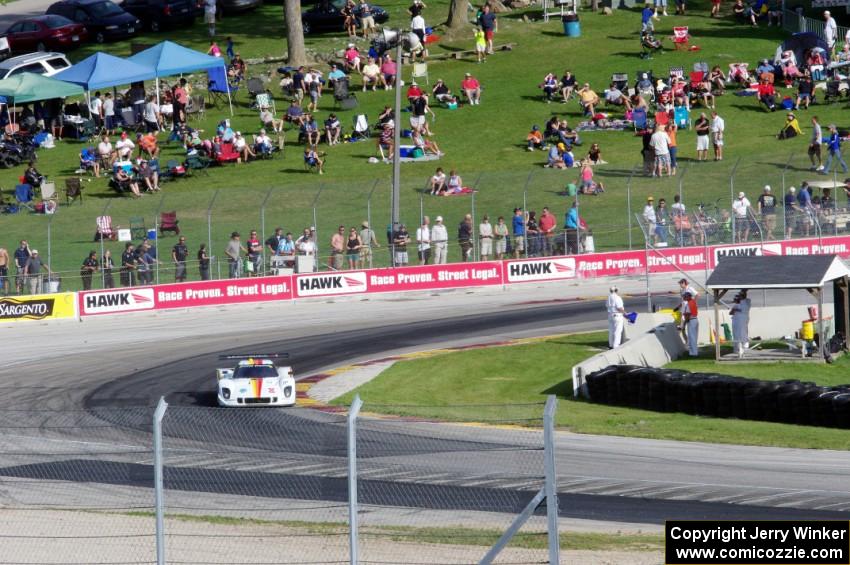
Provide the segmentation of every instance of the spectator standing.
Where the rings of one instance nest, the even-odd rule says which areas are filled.
[[[685,292],[683,296],[683,302],[681,307],[683,326],[686,330],[687,334],[687,343],[690,358],[699,356],[698,343],[699,325],[698,318],[698,309],[695,298],[689,292]]]
[[[272,236],[271,236],[265,241],[265,245],[271,257],[278,254],[280,243],[286,238],[283,234],[283,229],[280,227],[276,227]]]
[[[478,19],[478,23],[484,33],[487,44],[487,54],[494,54],[494,46],[493,44],[494,36],[498,26],[496,15],[493,13],[492,8],[488,3],[483,6],[482,11]]]
[[[151,252],[150,246],[146,243],[142,243],[137,248],[137,270],[138,282],[142,284],[153,284],[153,271],[155,264],[157,261]]]
[[[332,235],[330,241],[330,256],[328,260],[328,268],[337,271],[342,270],[345,250],[345,226],[340,225],[337,232]]]
[[[13,252],[16,270],[16,276],[15,281],[17,294],[21,294],[23,293],[26,271],[25,266],[31,254],[30,249],[26,240],[21,240],[19,247]]]
[[[361,242],[360,255],[360,268],[372,268],[372,247],[376,248],[380,246],[376,238],[375,232],[371,229],[368,221],[363,221],[361,225],[360,238]]]
[[[808,149],[808,154],[812,165],[811,170],[822,171],[824,167],[823,166],[821,153],[822,137],[822,129],[817,116],[813,116],[811,119],[812,127],[812,133]]]
[[[824,37],[831,55],[831,58],[834,59],[836,55],[836,42],[838,31],[836,22],[834,18],[832,18],[830,11],[826,10],[823,14],[825,23],[824,28]]]
[[[423,47],[422,52],[423,58],[427,56],[427,48],[425,48],[426,28],[426,23],[424,18],[420,12],[412,17],[411,22],[411,30],[419,39]],[[412,55],[416,55],[413,52]]]
[[[96,91],[95,96],[91,99],[89,107],[91,118],[95,121],[95,126],[99,129],[104,126],[103,115],[103,99],[100,91]]]
[[[798,222],[799,211],[797,204],[795,187],[791,186],[788,190],[784,197],[785,234],[785,239],[790,239]]]
[[[612,286],[609,290],[609,295],[606,304],[608,319],[608,341],[609,349],[615,349],[621,345],[624,329],[624,319],[625,313],[623,300],[618,293],[619,290],[617,286]]]
[[[114,288],[115,284],[113,275],[114,267],[114,261],[111,256],[111,251],[107,248],[103,253],[101,264],[103,280],[103,288],[108,289]]]
[[[668,176],[671,176],[671,167],[669,147],[669,139],[665,131],[665,126],[662,124],[658,124],[655,133],[652,134],[650,141],[655,154],[655,168],[653,172],[653,176],[663,177],[665,169]]]
[[[797,194],[797,201],[799,209],[798,220],[798,226],[804,236],[809,237],[811,228],[814,224],[815,211],[812,205],[812,196],[810,188],[806,182],[803,182]]]
[[[536,257],[539,255],[541,246],[540,241],[540,235],[539,228],[536,217],[536,211],[529,211],[526,221],[526,243],[528,252],[528,256]]]
[[[431,238],[430,219],[428,216],[424,216],[422,220],[421,225],[417,228],[416,235],[418,255],[420,265],[427,265],[430,259],[431,253]]]
[[[666,128],[666,132],[668,139],[668,147],[671,171],[671,176],[675,176],[677,173],[677,132],[678,128],[675,123],[671,122]]]
[[[485,33],[480,27],[475,27],[473,34],[475,42],[475,48],[477,59],[477,63],[481,63],[486,61],[487,43]]]
[[[138,264],[138,260],[134,245],[128,241],[125,246],[125,250],[121,256],[121,260],[120,281],[122,286],[127,287],[135,286],[136,280],[136,273]]]
[[[548,207],[544,207],[538,222],[538,227],[541,235],[542,245],[542,252],[543,256],[550,256],[554,254],[554,244],[556,221],[555,216],[549,211]]]
[[[113,136],[116,125],[115,120],[115,107],[113,98],[111,93],[106,93],[103,103],[103,111],[106,133]]]
[[[256,231],[252,230],[246,243],[247,247],[247,257],[251,265],[249,273],[249,276],[260,276],[260,268],[262,265],[262,246]]]
[[[734,223],[734,229],[737,242],[744,242],[748,241],[750,230],[750,214],[751,204],[744,192],[739,192],[737,198],[732,204]]]
[[[240,278],[242,269],[241,266],[241,253],[247,253],[247,251],[241,242],[239,232],[234,231],[225,249],[225,254],[228,264],[228,274],[229,278]]]
[[[765,232],[765,238],[769,240],[775,240],[774,233],[776,223],[776,210],[777,204],[776,197],[772,194],[772,190],[769,185],[765,185],[762,193],[757,200],[757,207],[761,217]]]
[[[405,224],[401,223],[397,230],[393,232],[394,256],[394,262],[395,266],[407,266],[409,262],[407,247],[410,241],[410,237]]]
[[[458,241],[461,252],[461,258],[463,262],[467,262],[472,259],[473,241],[472,243],[473,231],[472,217],[471,214],[466,214],[463,219],[458,228]]]
[[[186,245],[186,237],[180,236],[177,244],[175,244],[172,250],[172,259],[175,269],[175,282],[185,282],[187,274],[186,268],[187,266],[188,249]]]
[[[652,20],[655,15],[655,10],[649,4],[645,4],[643,9],[641,13],[641,33],[654,33],[654,25]]]
[[[661,9],[663,16],[668,16],[667,11],[667,7],[668,3],[667,0],[654,0],[655,10],[655,16],[657,19],[659,9]]]
[[[91,251],[84,260],[81,266],[80,274],[84,291],[91,290],[92,286],[92,275],[98,270],[99,264],[97,259],[97,255],[95,251]]]
[[[654,197],[649,196],[643,210],[642,216],[646,225],[647,234],[653,239],[653,244],[658,244],[658,236],[656,230],[657,221],[654,204]]]
[[[567,254],[577,254],[579,250],[580,230],[580,220],[578,215],[577,202],[573,201],[570,208],[565,215],[565,221],[564,225],[565,231],[565,250]]]
[[[668,238],[669,211],[666,205],[666,201],[664,198],[660,198],[658,202],[658,206],[655,212],[656,214],[656,225],[655,234],[657,238],[658,245],[666,247]]]
[[[9,294],[8,268],[10,261],[10,257],[7,250],[4,247],[0,246],[0,291],[5,296]]]
[[[719,161],[723,159],[723,148],[725,141],[724,137],[725,129],[725,121],[720,117],[716,111],[712,111],[712,116],[711,127],[712,141],[714,149],[714,157],[715,161]]]
[[[709,135],[711,131],[711,125],[704,111],[695,122],[694,127],[697,138],[697,161],[706,161],[709,147]]]
[[[39,293],[41,290],[41,272],[43,264],[39,255],[38,250],[33,249],[24,266],[24,270],[27,278],[29,293],[34,295]]]
[[[147,97],[143,111],[143,119],[148,133],[156,132],[160,130],[161,119],[160,108],[157,104],[154,97],[152,95]]]
[[[525,223],[526,219],[522,208],[518,207],[514,209],[514,215],[512,219],[512,228],[514,240],[513,241],[514,257],[518,259],[525,250]]]
[[[359,11],[359,15],[364,39],[367,38],[370,32],[376,30],[376,25],[371,7],[366,0],[360,0]]]
[[[444,226],[442,216],[437,216],[435,219],[435,224],[431,229],[431,242],[434,255],[434,264],[446,264],[447,260],[447,249],[448,235],[446,227]]]
[[[848,167],[841,153],[841,138],[838,132],[835,124],[830,124],[829,129],[830,135],[826,142],[828,151],[827,155],[827,159],[823,169],[820,170],[821,174],[825,175],[829,173],[834,159],[842,168],[843,173],[848,173]]]
[[[489,220],[488,215],[484,215],[479,226],[480,252],[480,261],[488,261],[493,252],[493,227]]]
[[[346,241],[346,248],[348,263],[348,269],[353,270],[357,269],[357,264],[359,257],[359,252],[362,246],[362,243],[355,227],[351,227],[349,231],[349,235]]]

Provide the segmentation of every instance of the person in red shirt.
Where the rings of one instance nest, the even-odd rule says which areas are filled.
[[[406,96],[408,100],[411,104],[413,100],[419,98],[423,93],[423,92],[417,83],[413,80],[407,90]]]
[[[555,233],[556,220],[553,214],[550,213],[548,207],[544,207],[541,215],[538,221],[538,227],[542,236],[543,250],[543,256],[550,256],[553,254]]]
[[[683,294],[683,301],[681,309],[682,317],[682,323],[686,329],[688,350],[691,357],[696,357],[699,355],[698,342],[699,326],[698,317],[698,307],[696,301],[690,292],[686,291]]]
[[[775,96],[776,94],[774,87],[767,79],[762,79],[757,88],[759,102],[763,104],[772,112],[776,110]]]
[[[466,73],[461,85],[461,87],[471,105],[480,105],[481,86],[478,80],[469,73]]]

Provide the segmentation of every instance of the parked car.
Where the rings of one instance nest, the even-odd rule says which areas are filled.
[[[117,40],[130,38],[138,32],[141,26],[141,21],[121,8],[110,0],[62,0],[51,5],[47,10],[47,14],[61,15],[85,26],[90,36],[98,43],[102,43],[108,40]]]
[[[0,79],[4,79],[10,76],[24,72],[28,72],[50,76],[55,74],[71,66],[71,64],[64,54],[56,52],[37,52],[8,58],[0,62]]]
[[[255,9],[263,4],[263,0],[217,0],[217,11],[220,16]]]
[[[345,0],[332,0],[330,1],[321,1],[314,7],[306,11],[302,12],[302,22],[303,30],[305,34],[322,31],[344,31],[344,17],[342,14],[342,9],[345,5]],[[389,16],[385,9],[370,4],[375,22],[381,24],[387,21]],[[355,11],[355,16],[359,17],[359,4]]]
[[[155,33],[165,27],[192,26],[199,12],[196,0],[124,0],[120,5],[122,9],[139,19],[143,25]]]
[[[11,52],[26,53],[34,51],[61,50],[68,50],[88,40],[88,32],[84,26],[59,15],[42,15],[14,22],[2,35],[8,40]]]

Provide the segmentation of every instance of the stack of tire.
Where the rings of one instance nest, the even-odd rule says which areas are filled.
[[[661,412],[680,412],[695,415],[831,427],[850,428],[850,385],[828,387],[797,380],[765,381],[711,373],[691,373],[686,371],[626,365],[612,365],[588,375],[586,379],[590,400],[596,403],[637,408]]]

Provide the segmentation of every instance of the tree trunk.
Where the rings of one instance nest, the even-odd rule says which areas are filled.
[[[287,47],[287,62],[289,66],[298,67],[307,63],[307,61],[301,17],[301,5],[300,0],[284,0],[284,11],[286,27]]]
[[[465,27],[469,24],[468,7],[469,5],[468,0],[451,0],[450,9],[447,23],[447,27],[451,30],[459,30]]]

